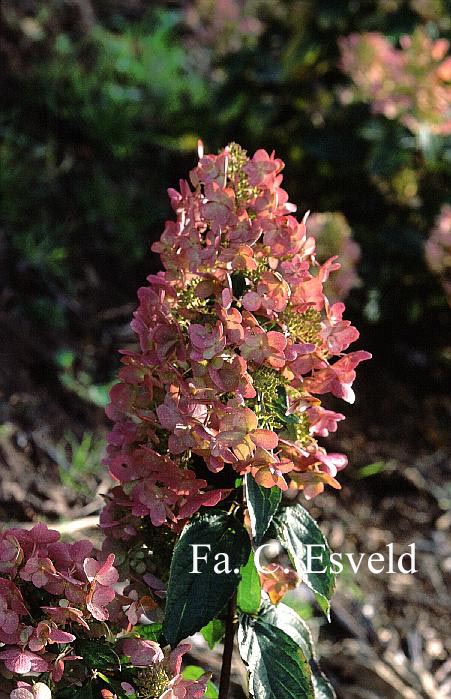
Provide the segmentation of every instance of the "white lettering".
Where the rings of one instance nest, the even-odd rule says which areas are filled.
[[[261,555],[263,551],[267,547],[271,549],[272,545],[268,543],[260,546],[255,550],[254,557],[254,561],[256,569],[260,573],[267,574],[271,574],[272,570],[262,565],[261,560]]]
[[[385,562],[384,555],[381,553],[375,552],[369,556],[368,563],[368,568],[371,573],[375,574],[379,574],[384,572],[384,566]],[[374,566],[373,560],[375,562],[383,563],[382,568],[376,569]]]
[[[330,561],[331,565],[330,572],[335,575],[341,574],[343,571],[343,564],[341,563],[342,555],[341,553],[333,552],[330,557]]]
[[[395,573],[394,568],[394,545],[395,544],[391,543],[386,546],[389,550],[389,564],[387,572],[389,574],[393,574]]]
[[[215,560],[216,562],[214,566],[214,572],[217,574],[231,574],[231,569],[229,565],[229,558],[228,553],[220,552],[215,555]]]
[[[322,562],[322,555],[316,556],[312,556],[312,549],[316,548],[320,548],[324,551],[326,547],[323,545],[319,545],[309,544],[306,546],[307,552],[307,573],[311,574],[312,573],[316,573],[321,574],[326,572],[326,566],[321,570],[313,570],[312,565],[312,560],[317,560]]]
[[[402,554],[398,560],[398,567],[399,571],[403,574],[413,574],[418,572],[415,566],[415,555],[416,551],[414,543],[409,546],[410,552],[405,552],[407,553]],[[411,565],[409,570],[404,569],[403,560],[405,557],[410,558]]]
[[[200,556],[198,554],[198,549],[203,548],[201,547],[211,550],[211,544],[190,544],[193,549],[193,569],[189,572],[199,574],[200,572],[198,569],[198,561],[207,561],[208,555]]]
[[[352,553],[347,553],[346,555],[349,561],[354,574],[358,574],[357,573],[365,556],[365,554],[364,553],[360,554],[358,564],[355,563],[354,558],[354,554]]]

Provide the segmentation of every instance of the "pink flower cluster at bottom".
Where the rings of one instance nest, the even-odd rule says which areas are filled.
[[[142,612],[154,606],[150,597],[139,597],[137,591],[120,583],[118,570],[114,567],[114,554],[98,556],[91,542],[84,540],[73,543],[61,542],[59,533],[43,524],[38,524],[30,530],[14,528],[0,531],[0,674],[15,678],[31,675],[36,679],[44,672],[51,683],[76,684],[88,679],[82,653],[74,651],[80,639],[107,639],[118,638],[118,652],[129,656],[133,667],[158,666],[166,685],[161,695],[164,699],[193,698],[203,696],[207,678],[195,682],[185,681],[180,674],[181,658],[190,646],[181,646],[166,655],[157,644],[133,637],[133,626],[139,622]],[[50,699],[51,695],[48,684],[38,681],[34,685],[20,680],[11,692],[11,699]]]
[[[129,657],[133,667],[144,669],[138,675],[138,688],[144,689],[143,694],[149,691],[149,696],[157,696],[150,693],[162,676],[169,679],[166,687],[157,699],[197,699],[204,696],[206,691],[209,675],[205,674],[199,680],[187,680],[182,677],[181,670],[182,656],[192,648],[189,644],[180,645],[172,651],[163,651],[157,643],[152,641],[139,639],[127,639],[122,646],[122,652]],[[114,695],[104,689],[103,695],[104,699],[113,699]],[[132,695],[138,689],[132,685],[127,685],[127,691]]]
[[[22,529],[9,529],[0,533],[0,641],[4,645],[0,652],[0,660],[8,671],[19,674],[49,672],[54,681],[58,682],[63,675],[65,662],[77,660],[70,650],[71,644],[76,638],[72,628],[90,629],[90,623],[107,622],[110,618],[118,623],[127,625],[127,619],[121,607],[113,610],[113,602],[117,596],[114,587],[119,577],[114,565],[114,555],[108,556],[102,563],[93,557],[93,546],[88,540],[84,540],[71,544],[61,542],[59,533],[39,523],[29,531]],[[39,608],[39,615],[30,611],[38,594],[44,602]],[[124,597],[125,606],[128,600]]]

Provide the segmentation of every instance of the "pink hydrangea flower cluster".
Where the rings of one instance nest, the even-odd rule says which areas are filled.
[[[394,48],[384,35],[377,33],[354,34],[340,39],[341,59],[342,69],[351,76],[354,81],[358,98],[370,103],[374,113],[380,113],[391,119],[398,119],[413,133],[418,134],[425,129],[434,134],[449,135],[451,131],[451,57],[447,56],[449,42],[445,39],[432,40],[423,28],[419,28],[411,35],[403,36],[400,41],[401,49]]]
[[[442,208],[429,237],[425,244],[425,254],[427,263],[432,272],[439,277],[448,300],[451,306],[451,205],[445,203]]]
[[[160,240],[151,248],[161,255],[164,271],[148,276],[148,285],[138,290],[139,305],[131,325],[139,340],[138,351],[123,351],[123,364],[106,413],[116,423],[110,435],[106,462],[116,483],[101,521],[115,537],[133,537],[138,520],[148,516],[154,526],[166,525],[176,530],[201,507],[216,505],[230,491],[208,486],[208,471],[216,475],[225,469],[238,477],[250,473],[262,487],[299,488],[310,498],[323,491],[325,483],[338,489],[337,474],[348,463],[345,455],[328,452],[317,440],[334,432],[344,415],[322,406],[320,397],[328,393],[352,403],[355,397],[352,388],[357,365],[372,355],[364,351],[345,352],[360,334],[343,316],[345,308],[342,302],[329,304],[323,286],[340,266],[335,256],[321,264],[317,261],[315,238],[309,235],[306,217],[300,222],[293,216],[296,209],[281,186],[283,161],[260,149],[250,159],[239,145],[231,144],[216,155],[204,155],[201,143],[198,164],[169,196],[177,219],[168,221]]]
[[[320,262],[324,262],[332,255],[337,255],[340,262],[340,269],[330,276],[325,285],[325,292],[330,300],[344,300],[353,288],[359,286],[360,281],[356,268],[361,256],[361,250],[359,245],[352,237],[352,231],[344,215],[339,212],[324,212],[310,215],[308,219],[308,232],[316,239],[316,257]]]
[[[133,637],[134,627],[145,613],[156,606],[148,595],[140,595],[139,581],[135,589],[120,582],[114,554],[98,557],[91,542],[82,540],[72,543],[61,542],[59,533],[43,524],[38,524],[30,530],[13,528],[0,531],[0,677],[9,678],[6,686],[17,680],[10,694],[11,699],[48,699],[52,696],[49,685],[79,686],[89,675],[79,642],[88,639],[104,639],[117,644],[117,652],[129,657],[129,664],[133,669],[131,677],[141,686],[157,688],[162,692],[150,695],[170,699],[204,696],[208,676],[201,678],[198,682],[184,681],[180,673],[182,655],[190,648],[186,644],[166,653],[155,643]],[[30,675],[37,679],[44,673],[50,679],[32,684],[21,679]]]
[[[76,639],[75,628],[88,633],[93,625],[97,630],[102,626],[97,622],[106,622],[111,617],[115,622],[126,626],[128,622],[121,608],[113,608],[118,596],[114,588],[119,576],[113,565],[115,556],[110,554],[102,564],[94,557],[92,544],[85,539],[72,544],[63,543],[58,532],[47,528],[45,524],[38,524],[29,531],[22,529],[7,529],[0,533],[0,641],[3,645],[0,651],[0,666],[17,675],[26,675],[30,673],[49,673],[54,682],[60,681],[63,675],[66,662],[78,660],[79,656],[72,654],[72,644]]]

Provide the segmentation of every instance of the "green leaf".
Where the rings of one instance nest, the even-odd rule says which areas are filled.
[[[279,603],[277,607],[272,605],[267,604],[262,610],[260,615],[262,619],[284,631],[301,649],[303,654],[308,661],[311,668],[315,699],[337,699],[333,688],[319,667],[309,627],[301,617],[292,609],[283,603]]]
[[[259,546],[278,508],[281,501],[282,494],[280,489],[276,487],[270,488],[265,488],[257,484],[254,478],[250,474],[246,474],[246,487],[247,501],[251,524],[252,535]]]
[[[242,297],[245,292],[246,288],[246,279],[245,275],[241,272],[235,272],[231,274],[232,291],[234,296],[238,298]]]
[[[63,688],[57,691],[55,695],[56,699],[93,699],[94,696],[91,682],[81,687],[77,687],[73,686]]]
[[[187,680],[198,680],[201,676],[205,674],[205,670],[198,666],[193,665],[189,665],[184,668],[182,674],[183,678]],[[218,690],[213,682],[209,681],[207,686],[207,690],[204,696],[208,699],[218,699]]]
[[[330,570],[330,558],[331,552],[324,536],[316,523],[306,510],[300,504],[284,508],[274,518],[274,525],[279,539],[287,551],[300,577],[313,592],[320,607],[329,619],[330,605],[330,600],[335,587],[335,577]],[[309,572],[307,563],[308,555],[307,545],[312,546],[311,551],[312,559]],[[325,572],[314,572],[325,570]]]
[[[255,699],[314,699],[313,688],[309,663],[299,647],[291,637],[278,627],[270,623],[262,617],[251,617],[243,614],[240,624],[238,635],[240,653],[250,672],[249,685],[250,692]]]
[[[250,614],[256,614],[260,608],[261,598],[261,585],[259,575],[254,562],[254,553],[251,551],[248,562],[241,570],[241,580],[238,587],[237,600],[237,604],[241,611]]]
[[[113,667],[117,667],[119,663],[119,658],[111,646],[99,640],[89,639],[82,639],[77,641],[76,648],[77,654],[81,655],[85,664],[91,669],[100,670]]]
[[[336,699],[336,694],[332,686],[316,664],[312,677],[314,688],[314,693],[315,699]],[[311,665],[315,665],[314,661]]]
[[[133,634],[141,638],[158,642],[161,636],[162,632],[162,623],[152,623],[150,624],[143,624],[133,627]]]
[[[201,633],[208,645],[210,649],[213,649],[218,642],[221,641],[225,633],[225,628],[224,623],[218,619],[214,619],[201,629]]]
[[[220,510],[212,510],[194,518],[185,528],[175,546],[171,564],[163,633],[172,647],[188,636],[196,632],[217,616],[236,590],[240,579],[240,569],[248,559],[250,551],[250,543],[248,535],[242,524],[232,516]],[[194,553],[196,544],[198,548],[198,573],[194,572]],[[222,554],[228,557],[230,572],[224,572],[224,563],[227,559]],[[199,560],[207,553],[207,561]],[[211,549],[204,548],[207,544]]]
[[[358,469],[357,474],[357,478],[362,479],[370,477],[378,474],[382,472],[387,468],[388,464],[385,461],[375,462],[376,463],[369,464]]]
[[[267,603],[261,611],[260,617],[268,623],[278,627],[294,640],[297,646],[301,648],[303,654],[309,662],[314,655],[313,644],[309,628],[301,617],[292,609],[283,603],[280,603],[276,606]]]

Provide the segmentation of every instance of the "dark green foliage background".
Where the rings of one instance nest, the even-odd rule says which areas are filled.
[[[393,41],[423,23],[434,36],[450,36],[449,4],[443,0],[431,16],[420,16],[411,2],[286,1],[262,4],[259,17],[265,28],[258,40],[243,40],[240,49],[222,56],[212,48],[203,64],[196,59],[196,37],[183,22],[183,2],[60,1],[4,0],[3,9],[2,189],[1,272],[5,279],[7,312],[54,333],[54,349],[71,341],[104,343],[102,312],[134,300],[136,289],[159,261],[148,253],[149,242],[159,237],[170,211],[165,191],[196,163],[195,146],[199,135],[212,152],[235,139],[251,152],[260,146],[275,151],[286,161],[285,186],[300,211],[341,210],[347,217],[363,252],[360,274],[364,283],[349,299],[349,313],[363,331],[364,345],[376,352],[378,360],[422,384],[442,380],[450,361],[445,349],[447,306],[439,282],[426,270],[422,245],[450,188],[451,144],[435,137],[426,151],[420,149],[411,134],[396,122],[372,116],[367,104],[342,105],[336,89],[349,83],[338,67],[337,38],[355,31],[382,31]],[[396,177],[407,168],[419,187],[416,204],[396,194]],[[104,375],[114,370],[113,352],[96,357]]]

